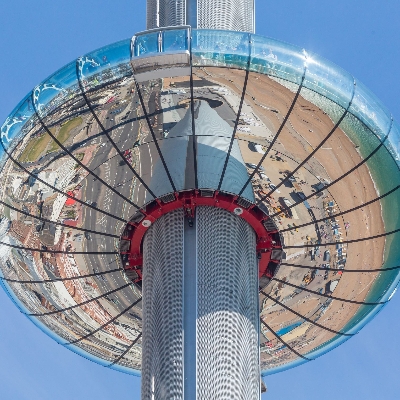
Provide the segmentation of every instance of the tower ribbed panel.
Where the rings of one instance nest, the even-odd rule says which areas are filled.
[[[159,7],[158,9],[159,0],[147,0],[147,11],[146,20],[147,29],[151,29],[155,28],[159,26],[159,21],[158,17],[159,13]]]
[[[197,28],[202,29],[217,29],[250,32],[254,32],[254,0],[197,0]]]
[[[159,27],[176,26],[185,25],[186,21],[186,0],[147,0],[147,29],[151,29]]]
[[[242,219],[222,209],[210,207],[199,207],[197,211],[198,263],[198,305],[197,328],[197,391],[198,399],[217,400],[225,399],[250,400],[258,399],[260,394],[259,348],[258,281],[255,234],[251,227]]]
[[[142,399],[151,400],[183,400],[183,316],[182,312],[183,300],[183,210],[177,210],[162,217],[151,227],[145,237],[143,245],[144,268],[143,283],[143,320],[142,393]]]
[[[190,8],[190,12],[196,15],[193,20],[187,22],[195,28],[204,29],[215,29],[254,32],[254,0],[147,0],[147,29],[162,27],[186,25],[186,8]]]

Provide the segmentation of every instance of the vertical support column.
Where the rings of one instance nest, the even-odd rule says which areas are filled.
[[[142,400],[179,400],[183,399],[183,275],[183,263],[184,215],[183,210],[177,210],[163,216],[152,225],[146,234],[143,244],[144,267],[143,272],[143,327],[142,350]]]
[[[198,9],[197,11],[198,5],[198,0],[186,0],[186,24],[191,26],[191,27],[196,29],[197,27],[197,15]]]
[[[156,27],[160,27],[160,6],[159,1],[161,0],[156,0]]]
[[[187,219],[185,219],[184,228],[184,305],[183,303],[184,321],[184,399],[196,399],[196,387],[197,365],[197,335],[196,331],[197,309],[197,224],[195,217],[193,226],[190,227]]]
[[[196,211],[197,233],[198,294],[197,301],[197,399],[206,400],[228,399],[241,400],[256,400],[260,398],[259,328],[258,267],[256,252],[256,236],[254,230],[241,218],[225,210],[213,207],[198,207]]]
[[[143,271],[143,317],[142,400],[218,400],[222,398],[237,400],[256,400],[260,398],[258,280],[258,268],[256,254],[256,236],[252,228],[241,218],[223,209],[202,206],[197,208],[194,227],[189,227],[182,210],[177,210],[163,216],[155,222],[146,234],[143,245],[144,264]]]

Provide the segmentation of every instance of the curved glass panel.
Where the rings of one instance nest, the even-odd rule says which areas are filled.
[[[178,52],[185,51],[189,50],[188,45],[188,33],[189,33],[188,29],[175,29],[162,32],[162,52]]]
[[[133,57],[145,56],[149,56],[159,52],[160,48],[160,32],[153,32],[146,34],[141,34],[135,38]]]
[[[292,45],[256,35],[251,35],[251,46],[252,56],[250,69],[255,72],[258,72],[287,80],[294,83],[300,84],[306,64],[306,53],[301,49]]]
[[[65,101],[70,100],[70,101],[80,92],[76,71],[76,62],[72,62],[67,65],[52,75],[42,83],[37,86],[33,91],[33,96],[34,106],[41,118],[45,117],[48,114],[57,110],[59,106],[62,106]]]
[[[359,118],[382,140],[389,132],[391,124],[391,114],[381,102],[369,89],[364,86],[361,82],[357,81],[355,95],[350,111],[352,113]]]
[[[245,33],[230,31],[193,30],[192,31],[192,58],[194,66],[200,66],[205,65],[238,68],[246,69],[249,55],[249,34]]]
[[[136,375],[141,368],[142,320],[140,251],[130,253],[132,226],[145,226],[143,219],[153,207],[168,208],[177,198],[174,189],[189,197],[195,188],[207,199],[226,193],[240,194],[241,207],[259,211],[272,244],[270,260],[260,279],[260,316],[263,322],[260,331],[261,370],[264,375],[291,368],[330,351],[356,333],[379,312],[394,293],[400,278],[399,270],[381,271],[400,265],[399,239],[400,215],[397,205],[400,200],[399,150],[400,127],[373,94],[360,83],[355,89],[352,76],[328,61],[290,45],[247,33],[193,29],[193,67],[190,63],[188,28],[138,34],[131,59],[129,39],[96,50],[67,65],[35,88],[32,99],[28,95],[9,116],[1,128],[2,143],[14,159],[2,158],[3,173],[0,184],[0,264],[1,284],[13,302],[30,318],[37,326],[67,348],[106,367]],[[354,102],[346,113],[354,92]],[[83,87],[78,86],[77,71]]]
[[[17,143],[21,139],[31,131],[32,129],[38,122],[32,102],[32,98],[31,93],[25,97],[7,118],[1,127],[1,138],[2,144],[7,150],[11,150]],[[1,169],[5,160],[1,160],[0,169]],[[2,150],[0,150],[0,154],[2,155]]]
[[[400,166],[400,126],[398,122],[397,121],[393,121],[392,129],[391,130],[388,139],[385,143],[385,145],[388,149],[396,161],[399,166]]]
[[[130,65],[130,40],[124,40],[89,53],[79,58],[78,63],[79,78],[86,90],[105,85],[106,83],[117,81],[125,77],[133,75]]]
[[[315,54],[307,53],[307,72],[304,86],[315,91],[320,94],[326,97],[345,108],[348,106],[353,95],[354,89],[354,77],[339,67]]]

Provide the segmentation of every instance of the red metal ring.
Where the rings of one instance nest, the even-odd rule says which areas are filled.
[[[142,279],[142,265],[143,261],[142,244],[145,233],[158,218],[176,209],[183,208],[187,218],[194,218],[196,206],[206,206],[222,208],[244,219],[255,231],[257,238],[257,245],[256,249],[259,262],[259,277],[264,276],[272,278],[280,261],[280,257],[273,258],[274,254],[281,255],[278,251],[273,254],[273,250],[283,250],[279,233],[274,223],[275,229],[267,229],[270,217],[249,201],[232,194],[216,191],[190,190],[167,195],[153,201],[140,210],[128,225],[121,239],[125,244],[120,252],[124,265],[125,270],[135,283]],[[129,241],[129,251],[127,248],[126,241]]]

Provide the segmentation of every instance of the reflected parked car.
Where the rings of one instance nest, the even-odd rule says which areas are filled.
[[[277,189],[275,185],[271,183],[270,182],[269,186],[271,189],[272,190],[278,192],[276,193],[281,193],[279,189]]]
[[[256,167],[258,166],[252,163],[246,163],[246,166],[249,168],[254,169],[258,168]],[[263,166],[259,166],[258,169],[260,171],[265,171],[265,168]]]

